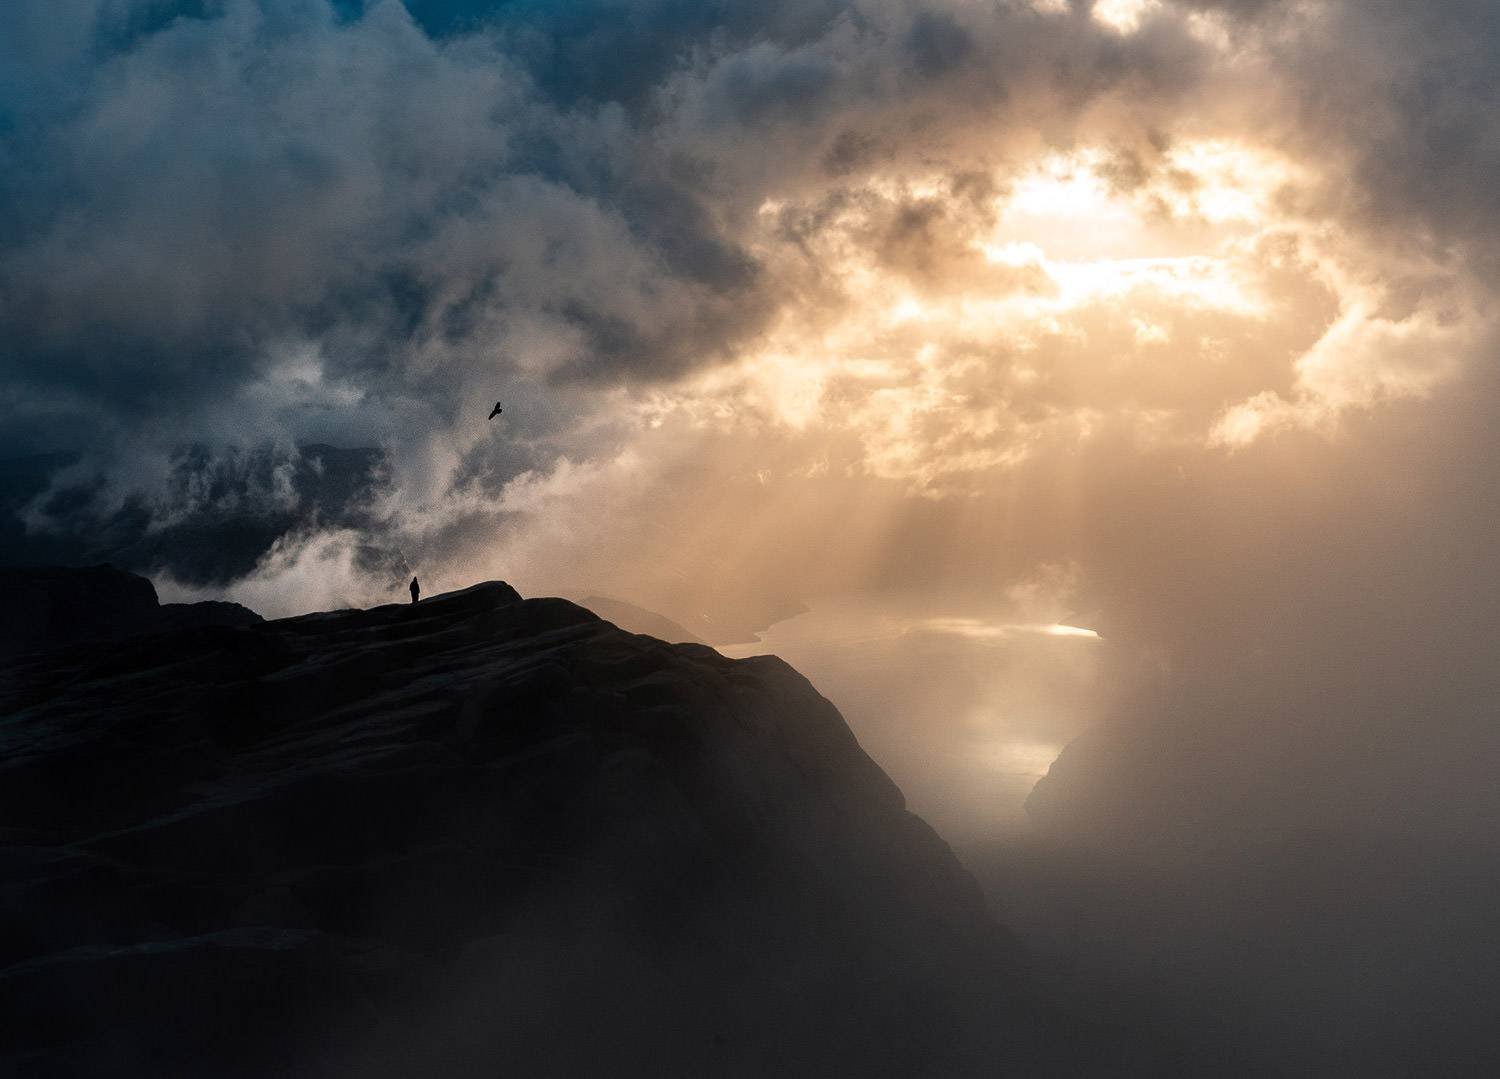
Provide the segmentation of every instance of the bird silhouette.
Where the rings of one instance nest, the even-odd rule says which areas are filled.
[[[487,418],[492,419],[503,411],[500,403],[496,402],[492,411]]]

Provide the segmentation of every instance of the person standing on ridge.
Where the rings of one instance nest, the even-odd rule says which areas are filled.
[[[417,579],[414,575],[409,586],[409,590],[411,597],[411,601],[414,605],[418,602],[420,594],[420,587]]]

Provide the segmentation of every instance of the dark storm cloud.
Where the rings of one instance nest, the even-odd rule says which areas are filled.
[[[33,528],[54,529],[54,558],[77,556],[69,534],[134,535],[141,514],[175,514],[171,458],[189,444],[221,448],[325,439],[402,451],[450,420],[479,380],[485,397],[516,377],[517,340],[542,343],[534,375],[590,383],[660,379],[717,358],[769,312],[755,262],[719,225],[699,193],[637,145],[633,123],[614,107],[556,94],[481,22],[434,41],[395,2],[335,9],[311,0],[270,3],[59,5],[41,21],[25,5],[6,8],[0,126],[0,368],[5,372],[0,457],[64,450],[93,456],[89,483],[108,482],[88,507],[57,498],[28,516]],[[128,537],[99,553],[200,581],[225,579],[181,559],[182,544],[141,545]],[[268,505],[262,527],[237,514],[229,543],[274,536],[287,515]],[[113,505],[124,517],[101,534],[95,514]],[[665,40],[655,69],[676,55]]]
[[[1173,0],[1178,9],[1231,16],[1235,44],[1263,49],[1286,92],[1286,113],[1266,117],[1268,128],[1301,145],[1302,151],[1337,155],[1332,162],[1347,182],[1335,191],[1337,213],[1357,215],[1363,228],[1410,234],[1415,224],[1430,230],[1430,238],[1446,246],[1494,229],[1497,206],[1495,186],[1487,181],[1498,164],[1493,114],[1500,95],[1500,9],[1485,0],[1460,0],[1439,4],[1415,4],[1394,0]]]
[[[922,74],[932,76],[943,74],[971,57],[976,49],[973,37],[949,14],[936,12],[922,12],[915,17],[905,39],[905,45],[913,63]]]
[[[1500,12],[1493,4],[1463,0],[1441,5],[1345,4],[1338,9],[1324,38],[1317,38],[1299,70],[1310,86],[1328,62],[1337,62],[1354,77],[1330,82],[1324,94],[1313,99],[1328,110],[1318,118],[1324,123],[1348,125],[1350,139],[1359,145],[1355,182],[1370,200],[1366,213],[1372,221],[1405,222],[1415,213],[1441,244],[1459,243],[1477,235],[1494,236],[1500,208],[1500,196],[1491,180],[1500,162],[1495,113],[1500,98]],[[1375,98],[1355,96],[1375,83],[1380,92]]]
[[[1189,10],[1224,14],[1243,19],[1249,19],[1264,15],[1276,9],[1283,9],[1293,6],[1296,0],[1176,0],[1178,5]]]
[[[618,103],[632,110],[649,109],[651,96],[663,80],[691,54],[707,50],[733,52],[761,40],[779,47],[794,46],[823,34],[830,22],[853,7],[845,0],[772,0],[751,6],[729,0],[638,0],[624,4],[609,0],[584,0],[571,4],[509,3],[504,0],[412,0],[406,5],[419,24],[436,37],[487,28],[504,34],[509,50],[552,99],[571,105],[586,101]]]
[[[59,115],[37,97],[50,72],[23,73],[7,106],[13,125],[23,130],[0,179],[9,213],[0,267],[5,366],[19,384],[66,388],[115,417],[182,410],[262,375],[268,349],[283,339],[316,339],[375,389],[430,338],[503,322],[518,290],[529,313],[586,337],[571,366],[589,375],[609,368],[646,378],[682,369],[705,337],[728,343],[759,318],[753,261],[719,231],[696,197],[635,150],[628,125],[608,113],[568,112],[539,95],[527,72],[485,35],[434,43],[393,3],[374,5],[355,20],[341,19],[318,2],[218,5],[205,16],[127,20],[69,10],[86,45],[56,50],[74,63],[81,88]],[[486,258],[453,265],[455,236],[466,228],[485,229]],[[628,321],[633,310],[650,325],[609,334],[613,348],[589,350],[607,320]],[[677,293],[673,303],[642,311],[641,290]]]
[[[245,451],[189,445],[171,455],[154,496],[114,488],[102,474],[73,454],[37,455],[6,460],[0,470],[0,564],[97,563],[107,561],[143,566],[169,566],[177,579],[194,587],[223,587],[251,572],[265,552],[280,538],[330,528],[371,529],[375,524],[367,508],[384,478],[379,452],[311,445],[303,447],[254,447]],[[360,555],[372,573],[383,572],[382,552],[372,546]]]

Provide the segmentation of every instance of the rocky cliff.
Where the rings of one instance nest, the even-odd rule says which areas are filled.
[[[732,661],[707,648],[628,634],[565,600],[524,599],[499,582],[421,602],[246,625],[201,626],[57,648],[15,661],[0,674],[0,1061],[28,1075],[974,1074],[1066,1072],[1088,1067],[1090,1053],[1120,1061],[1112,1041],[1079,1032],[1034,994],[1012,939],[990,920],[976,886],[808,681],[774,657]]]
[[[161,605],[151,581],[106,564],[86,568],[58,567],[20,568],[0,567],[0,659],[69,645],[166,630],[214,626],[252,625],[263,620],[255,612],[234,603],[212,602]]]

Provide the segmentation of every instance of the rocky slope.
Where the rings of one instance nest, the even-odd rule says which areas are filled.
[[[262,621],[259,615],[237,604],[221,602],[161,605],[151,581],[106,565],[83,568],[0,568],[0,659],[67,645],[157,631],[213,626],[251,625]]]
[[[989,919],[976,886],[808,682],[774,657],[732,661],[707,648],[628,634],[565,600],[524,599],[499,582],[421,602],[245,625],[170,630],[30,654],[0,673],[0,1067],[28,1075],[488,1075],[1045,1074],[1125,1067],[1118,1040],[1072,1025],[1036,996],[1011,939]]]

